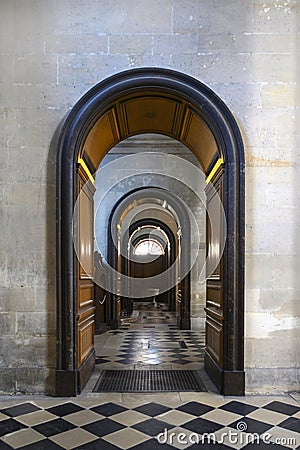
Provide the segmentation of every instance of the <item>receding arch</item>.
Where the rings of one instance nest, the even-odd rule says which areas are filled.
[[[185,229],[182,239],[182,246],[185,248],[190,248],[191,242],[191,227],[189,217],[184,207],[183,201],[163,188],[151,187],[144,187],[146,188],[135,189],[125,195],[117,202],[112,210],[109,220],[108,233],[108,258],[111,266],[116,267],[117,253],[114,236],[112,236],[112,229],[115,234],[122,217],[124,218],[124,212],[131,206],[133,202],[137,205],[142,203],[150,198],[155,199],[155,201],[161,203],[167,202],[176,217],[178,229]],[[182,299],[179,310],[178,321],[178,325],[183,329],[190,329],[191,323],[190,281],[189,264],[188,258],[179,258],[178,265],[178,269],[180,277],[180,287],[182,294]],[[153,225],[160,225],[162,229],[166,234],[173,245],[173,251],[175,247],[174,229],[172,232],[168,225],[164,224],[159,220],[151,218],[145,219],[136,219],[141,226],[146,224]],[[127,243],[135,226],[135,220],[126,230],[123,239]],[[111,300],[112,316],[115,317],[115,311],[113,311],[115,304]],[[170,287],[174,288],[177,283],[174,279]],[[175,265],[175,253],[171,264]],[[142,280],[142,285],[147,284],[146,280]],[[175,275],[171,272],[171,276]]]
[[[244,151],[241,136],[235,119],[223,101],[206,85],[186,74],[167,69],[153,68],[141,68],[118,73],[99,83],[84,95],[70,112],[61,129],[57,155],[57,352],[56,395],[75,395],[78,391],[78,376],[76,330],[77,281],[76,276],[77,264],[72,235],[72,217],[77,194],[77,166],[80,157],[92,173],[108,150],[126,137],[145,132],[166,134],[184,143],[197,157],[206,175],[210,174],[216,162],[220,162],[219,169],[210,182],[216,184],[222,175],[222,200],[227,222],[227,237],[222,269],[226,275],[222,287],[224,331],[222,337],[222,367],[208,358],[207,368],[222,393],[229,395],[238,395],[244,393],[244,351],[243,347],[244,329]],[[100,145],[97,150],[98,161],[90,150],[89,143],[101,135]],[[159,113],[160,108],[165,112],[166,120],[162,122]],[[82,370],[88,372],[88,364]]]

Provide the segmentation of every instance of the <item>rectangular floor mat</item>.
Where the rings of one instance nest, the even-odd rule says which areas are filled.
[[[203,392],[207,391],[199,375],[198,371],[192,370],[103,370],[92,392],[132,392],[136,393],[141,392]]]

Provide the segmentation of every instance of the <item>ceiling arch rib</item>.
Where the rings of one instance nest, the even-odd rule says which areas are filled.
[[[88,133],[80,157],[84,159],[92,173],[96,171],[101,161],[107,152],[118,143],[128,137],[144,133],[153,133],[166,135],[180,141],[193,152],[201,164],[203,171],[207,174],[212,164],[221,156],[215,139],[209,127],[191,105],[181,99],[160,94],[142,92],[137,95],[121,99],[113,104],[97,119]]]

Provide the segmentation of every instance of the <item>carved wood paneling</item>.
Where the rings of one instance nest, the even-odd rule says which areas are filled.
[[[93,247],[94,237],[94,230],[93,226],[94,218],[94,204],[93,197],[95,190],[86,173],[80,165],[78,168],[78,222],[77,226],[78,254],[79,258],[77,276],[78,276],[77,307],[76,322],[77,320],[77,357],[78,369],[82,365],[94,349],[94,285],[93,281],[94,273],[94,251]]]
[[[207,304],[216,306],[218,308],[222,309],[223,303],[223,297],[222,286],[220,285],[213,284],[209,284],[209,282],[207,282],[207,286],[206,293]]]
[[[84,320],[78,323],[78,366],[79,368],[84,361],[93,350],[94,346],[94,314],[90,315]],[[94,311],[94,307],[90,310]]]
[[[223,368],[223,356],[224,346],[223,342],[224,334],[224,290],[223,286],[224,282],[224,276],[223,271],[224,269],[222,252],[223,244],[223,216],[222,212],[223,190],[223,168],[221,165],[219,169],[215,174],[206,188],[207,200],[207,219],[206,223],[207,241],[207,272],[206,295],[206,351],[221,368]]]
[[[121,104],[127,127],[128,136],[143,132],[161,132],[165,134],[171,135],[178,102],[171,99],[159,97],[149,97],[130,99]]]
[[[89,280],[81,280],[79,287],[78,304],[78,308],[79,310],[85,307],[90,306],[94,304],[94,283]]]
[[[161,133],[179,140],[194,152],[202,166],[203,170],[207,173],[212,162],[220,156],[215,138],[209,127],[200,115],[193,111],[188,102],[175,99],[172,95],[166,96],[160,95],[154,91],[145,91],[137,95],[128,95],[123,101],[114,103],[93,126],[87,135],[82,156],[86,161],[90,162],[91,170],[96,170],[106,153],[120,141],[136,134],[145,133]]]
[[[213,190],[209,191],[207,198],[207,252],[207,275],[209,279],[221,280],[221,261],[223,245],[222,202],[222,184],[220,181]]]
[[[206,322],[206,350],[217,362],[222,367],[223,349],[223,328],[222,323],[213,320],[208,315]]]
[[[189,108],[187,108],[185,113],[184,124],[182,128],[181,138],[180,140],[188,146],[197,156],[200,162],[205,173],[207,173],[208,168],[211,162],[216,156],[218,152],[217,144],[211,131],[204,121],[195,113]]]
[[[89,279],[93,278],[94,266],[93,243],[94,239],[93,220],[94,222],[93,199],[93,193],[91,190],[90,182],[87,183],[79,176],[79,190],[80,194],[78,198],[78,253],[80,265],[79,272],[80,279]]]
[[[94,169],[97,169],[100,163],[106,152],[120,141],[120,136],[114,107],[112,108],[97,121],[89,133],[85,142],[84,148],[84,152],[88,157],[92,164]]]

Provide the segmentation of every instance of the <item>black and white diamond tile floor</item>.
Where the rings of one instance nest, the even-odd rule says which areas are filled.
[[[136,322],[123,325],[118,333],[108,332],[95,336],[97,357],[95,374],[82,394],[76,398],[66,399],[36,396],[32,397],[0,397],[0,450],[108,450],[129,449],[133,450],[178,449],[263,449],[300,449],[300,394],[273,397],[253,396],[225,398],[214,392],[178,392],[145,394],[97,393],[91,392],[102,369],[118,368],[125,369],[140,368],[193,369],[200,370],[203,365],[204,335],[198,332],[178,330],[173,315],[165,312],[163,307],[153,311],[146,305]],[[170,317],[161,321],[160,314]]]
[[[133,366],[137,364],[151,365],[170,364],[173,369],[189,368],[198,369],[203,365],[205,342],[205,336],[204,332],[185,330],[179,330],[176,325],[176,320],[175,315],[171,312],[166,312],[162,304],[159,309],[151,309],[151,305],[146,305],[141,303],[138,310],[135,310],[137,320],[135,322],[123,325],[117,334],[111,331],[96,337],[95,347],[97,356],[96,359],[96,366],[101,365],[101,369],[118,368],[124,368],[124,366]]]
[[[82,395],[70,401],[57,399],[57,405],[53,405],[54,399],[38,398],[22,400],[16,397],[12,400],[0,399],[0,450],[18,449],[23,450],[47,450],[74,449],[78,450],[109,449],[128,449],[209,448],[238,449],[242,448],[263,449],[268,445],[270,449],[300,449],[300,403],[290,395],[279,397],[274,401],[272,397],[258,397],[252,396],[230,399],[211,393],[186,393],[176,396],[172,394],[140,396],[142,394],[120,395],[119,401],[108,401],[107,395]],[[209,436],[216,441],[205,442]],[[204,443],[200,443],[203,435]]]

